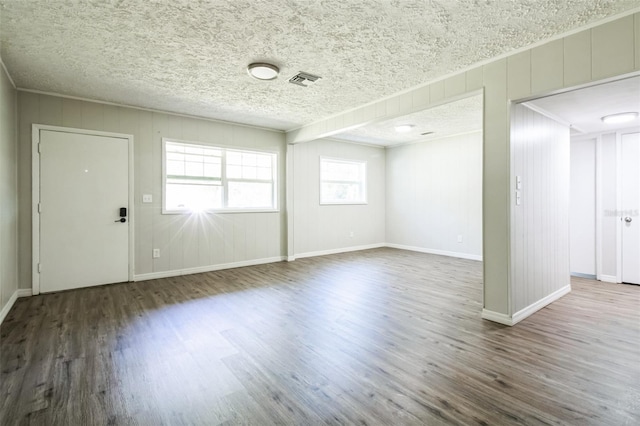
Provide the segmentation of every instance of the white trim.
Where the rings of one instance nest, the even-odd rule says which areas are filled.
[[[18,290],[16,290],[11,296],[8,301],[5,305],[0,312],[0,324],[3,324],[2,323],[14,305],[18,297]]]
[[[288,262],[291,262],[296,260],[296,257],[294,256],[287,256],[285,260]]]
[[[40,200],[40,156],[38,150],[38,146],[40,142],[40,130],[46,130],[51,131],[126,139],[128,143],[128,197],[129,253],[128,278],[131,282],[134,277],[135,254],[134,233],[135,225],[134,218],[135,202],[134,195],[135,191],[134,180],[134,135],[118,133],[45,125],[33,123],[32,128],[32,295],[40,294],[40,275],[38,268],[40,261],[40,224],[38,207]]]
[[[493,311],[488,310],[483,308],[481,318],[505,325],[510,326],[514,325],[512,320],[510,316],[505,314]]]
[[[287,261],[291,261],[295,260],[295,228],[294,224],[295,210],[294,196],[295,190],[295,145],[291,144],[285,144],[285,199],[285,204],[287,237],[286,238],[287,244],[286,249],[287,257]]]
[[[572,285],[568,284],[543,298],[524,308],[512,315],[512,321],[513,325],[514,325],[541,309],[557,300],[571,291],[571,286]]]
[[[32,289],[18,289],[17,292],[17,297],[20,298],[27,297],[31,297],[32,295]]]
[[[285,134],[284,130],[258,126],[234,122],[228,121],[202,116],[185,114],[174,112],[150,108],[135,106],[131,105],[93,99],[63,94],[20,87],[16,87],[17,91],[32,93],[40,95],[50,96],[63,98],[106,105],[125,108],[128,108],[155,113],[165,114],[179,117],[192,118],[218,123],[247,128],[263,130]]]
[[[517,312],[513,316],[485,309],[482,310],[482,318],[488,320],[509,326],[513,326],[531,315],[541,309],[557,300],[571,291],[571,286],[567,285]]]
[[[148,273],[136,275],[133,277],[133,281],[142,281],[163,278],[173,277],[221,270],[228,269],[272,263],[283,261],[287,258],[283,256],[274,257],[251,260],[228,263],[183,269]]]
[[[285,131],[287,133],[311,126],[359,109],[376,104],[380,102],[395,98],[433,84],[484,66],[546,44],[605,24],[625,17],[640,12],[640,6],[639,7],[593,22],[566,32],[561,33],[529,45],[524,46],[484,60],[473,64],[469,66],[429,81],[372,101],[368,103],[360,105],[303,125],[289,129]],[[342,128],[341,132],[347,130]]]
[[[616,278],[617,282],[622,282],[622,201],[622,140],[620,131],[615,133],[616,141],[616,195],[616,272]],[[618,213],[620,216],[619,221],[617,217]]]
[[[0,65],[4,71],[13,88],[17,90],[17,88],[14,81],[9,73],[7,68],[6,67],[6,66],[2,60],[1,56],[0,59]],[[0,322],[1,324],[1,319]]]
[[[601,280],[602,268],[602,241],[603,237],[602,222],[603,219],[602,210],[602,136],[601,134],[596,137],[596,145],[595,178],[595,202],[596,206],[595,217],[596,233],[595,237],[596,253],[596,279]]]
[[[410,246],[403,245],[390,243],[386,243],[385,246],[391,248],[406,250],[424,253],[439,255],[458,258],[465,259],[469,260],[482,261],[483,259],[482,255],[470,254],[466,253],[454,252],[442,250],[432,249],[420,247]]]
[[[332,249],[310,252],[295,254],[292,258],[287,260],[291,261],[297,259],[304,258],[337,254],[371,249],[387,247],[386,243],[377,243],[373,244]]]
[[[608,275],[600,275],[598,278],[599,281],[611,283],[619,283],[616,276]]]

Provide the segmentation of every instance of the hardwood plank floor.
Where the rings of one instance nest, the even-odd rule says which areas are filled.
[[[625,425],[640,424],[640,287],[572,279],[573,292],[512,328],[480,319],[482,301],[481,262],[390,249],[379,249],[143,282],[103,286],[19,299],[0,329],[0,425],[185,425],[358,424],[365,425],[516,424]]]

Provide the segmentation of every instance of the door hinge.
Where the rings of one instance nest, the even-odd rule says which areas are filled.
[[[39,273],[41,273],[42,269],[42,266],[39,262],[38,264],[38,268],[37,266],[38,272]]]
[[[37,145],[37,151],[40,155],[41,151],[41,145],[40,141]]]
[[[41,203],[38,203],[38,213],[41,213],[42,212],[42,208]]]

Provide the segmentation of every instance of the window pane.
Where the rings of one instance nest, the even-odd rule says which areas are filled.
[[[169,161],[167,162],[166,173],[169,175],[184,175],[185,171],[184,166],[184,162],[180,161]]]
[[[361,193],[359,184],[341,183],[330,183],[324,182],[321,187],[322,199],[321,201],[326,203],[345,202],[360,202],[364,200]]]
[[[320,203],[362,203],[366,202],[366,163],[357,161],[325,159],[321,158],[321,186]]]
[[[268,168],[261,167],[257,168],[257,179],[264,180],[271,180],[272,178],[271,168]]]
[[[275,154],[238,150],[228,150],[204,145],[165,141],[165,188],[164,201],[165,209],[171,211],[183,211],[213,209],[273,209],[276,184],[273,171],[277,158]],[[224,158],[226,165],[222,164]]]
[[[228,207],[235,208],[274,208],[273,201],[272,183],[235,182],[231,180],[228,184],[229,191],[228,198]]]
[[[240,152],[232,151],[227,151],[226,159],[228,164],[242,165],[242,155]]]
[[[173,184],[167,183],[165,194],[166,210],[194,210],[217,209],[222,208],[222,186],[201,185],[179,184]]]
[[[243,166],[242,171],[242,178],[245,179],[254,179],[254,181],[257,177],[257,172],[255,167],[251,167]]]
[[[227,168],[227,177],[230,178],[241,178],[242,176],[242,167],[238,165],[228,165]]]

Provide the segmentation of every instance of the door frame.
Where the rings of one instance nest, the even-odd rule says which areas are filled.
[[[32,128],[32,295],[40,294],[40,272],[39,268],[40,258],[40,215],[39,211],[40,193],[40,158],[39,147],[41,130],[97,136],[120,138],[128,141],[128,193],[129,249],[128,281],[133,281],[135,269],[134,268],[135,255],[134,232],[134,154],[133,135],[74,128],[37,124],[33,123]]]

